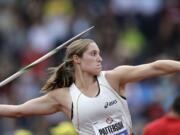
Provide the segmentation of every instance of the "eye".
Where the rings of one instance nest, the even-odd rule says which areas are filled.
[[[96,56],[97,55],[97,51],[92,51],[91,54],[91,56]]]

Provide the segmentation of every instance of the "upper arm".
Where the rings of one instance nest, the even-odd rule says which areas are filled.
[[[17,115],[20,116],[37,115],[42,115],[54,113],[58,111],[60,111],[60,107],[59,107],[60,105],[54,100],[56,99],[54,99],[52,94],[47,94],[38,98],[33,99],[28,101],[23,104],[17,106],[16,111],[17,109]]]
[[[165,74],[165,72],[157,67],[156,64],[156,62],[152,62],[154,63],[145,64],[136,66],[120,66],[114,69],[109,72],[114,80],[118,81],[119,84],[125,84],[129,82],[134,82],[142,80],[148,78],[156,76]]]

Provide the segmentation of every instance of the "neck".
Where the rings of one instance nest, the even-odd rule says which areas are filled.
[[[86,90],[88,90],[89,86],[93,85],[96,81],[95,75],[94,77],[93,75],[86,73],[88,72],[83,72],[79,69],[75,70],[75,83],[77,87],[78,85],[78,88]]]

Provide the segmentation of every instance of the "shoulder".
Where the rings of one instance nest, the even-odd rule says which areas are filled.
[[[48,96],[56,98],[54,97],[63,97],[67,95],[68,95],[69,91],[69,90],[68,86],[67,88],[58,88],[51,91],[47,93]]]
[[[119,84],[119,79],[120,75],[118,74],[116,70],[117,70],[116,67],[115,69],[103,71],[101,73],[103,77],[104,75],[104,79],[105,77],[108,81],[109,82],[113,82]],[[118,68],[118,70],[119,70],[119,69]]]
[[[105,72],[108,76],[118,76],[116,75],[127,73],[127,71],[131,70],[132,68],[133,70],[133,66],[125,65],[121,65],[123,66],[119,66],[112,69],[111,70],[103,71],[101,72]]]
[[[57,102],[62,104],[62,103],[66,101],[64,100],[70,100],[69,88],[67,87],[65,88],[59,88],[54,90],[47,93],[47,96],[56,101],[57,101]]]
[[[109,70],[105,71],[102,71],[101,75],[102,73],[102,77],[103,75],[104,77],[110,86],[119,93],[119,91],[123,92],[125,89],[124,90],[124,85],[120,83],[119,79],[119,75],[117,75],[117,74],[112,71],[114,70]],[[121,95],[125,96],[124,95],[124,94],[121,93]]]

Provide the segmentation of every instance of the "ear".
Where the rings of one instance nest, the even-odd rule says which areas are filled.
[[[80,64],[80,57],[76,55],[73,55],[73,61],[78,64]]]

